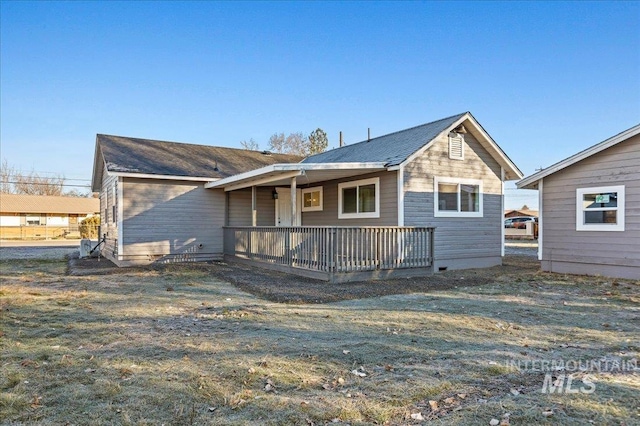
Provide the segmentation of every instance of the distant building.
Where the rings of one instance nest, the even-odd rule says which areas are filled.
[[[537,210],[533,210],[529,209],[526,205],[519,209],[515,209],[505,210],[504,218],[519,217],[538,217],[538,212]]]
[[[87,217],[98,214],[100,210],[100,202],[98,198],[91,198],[56,196],[49,196],[14,194],[4,194],[0,195],[0,239],[51,238],[65,237],[69,235],[78,236],[78,224]]]

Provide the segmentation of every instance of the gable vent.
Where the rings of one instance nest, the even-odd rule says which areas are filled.
[[[449,159],[464,160],[464,137],[462,134],[454,133],[449,133]]]

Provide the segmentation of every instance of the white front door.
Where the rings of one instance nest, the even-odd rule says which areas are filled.
[[[275,226],[288,227],[293,226],[291,207],[291,189],[287,186],[282,188],[276,188],[278,196],[275,207],[276,208],[275,215]],[[297,205],[296,211],[297,213],[297,219],[296,223],[300,226],[301,220],[301,191],[297,189],[296,197]]]

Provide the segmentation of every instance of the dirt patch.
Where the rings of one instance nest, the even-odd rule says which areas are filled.
[[[244,291],[270,301],[297,304],[315,304],[399,294],[405,294],[487,284],[494,281],[518,276],[522,279],[539,271],[539,262],[530,256],[508,255],[503,260],[503,265],[487,268],[447,271],[424,277],[403,278],[333,284],[322,281],[254,267],[237,263],[224,262],[154,265],[132,268],[118,268],[109,260],[93,258],[87,259],[69,258],[68,275],[98,275],[124,273],[152,270],[163,272],[174,272],[188,270],[205,272],[216,278],[230,283]]]

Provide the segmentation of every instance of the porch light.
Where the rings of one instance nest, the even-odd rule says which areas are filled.
[[[272,192],[272,197],[274,200],[278,199],[278,192],[274,189]]]

